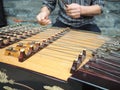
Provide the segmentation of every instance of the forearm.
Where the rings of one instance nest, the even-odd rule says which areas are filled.
[[[47,16],[51,15],[50,14],[50,10],[46,7],[48,6],[44,6],[43,8],[42,6],[40,13],[46,13]]]
[[[102,11],[100,6],[98,5],[94,5],[90,6],[81,6],[81,15],[85,16],[83,15],[88,16],[92,16],[96,15],[101,14],[101,10]]]

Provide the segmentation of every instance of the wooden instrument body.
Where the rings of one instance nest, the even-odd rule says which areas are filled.
[[[91,57],[91,55],[92,51],[100,47],[108,38],[107,38],[95,33],[84,31],[70,30],[70,31],[63,35],[61,37],[49,44],[45,47],[24,61],[23,62],[19,62],[17,57],[6,55],[5,56],[5,51],[7,47],[5,48],[0,49],[1,54],[0,55],[0,62],[3,63],[4,63],[21,68],[32,71],[32,72],[41,73],[41,74],[49,76],[53,78],[67,82],[67,81],[71,76],[70,70],[72,66],[73,62],[78,56],[82,51],[82,50],[86,49],[87,55],[86,59],[80,64],[80,68],[85,64],[88,62]],[[37,41],[42,42],[44,38],[45,39],[46,39],[57,33],[58,33],[62,30],[67,29],[65,28],[50,28],[52,29],[47,29],[47,30],[31,37],[23,40],[21,41],[20,42],[24,44],[25,42],[25,44],[32,41]],[[9,46],[15,47],[19,44],[17,43],[13,44]]]
[[[70,77],[68,81],[71,82],[76,81],[77,83],[81,83],[86,84],[84,85],[91,87],[89,86],[100,89],[101,90],[118,90],[116,89],[120,88],[120,82],[115,80],[110,77],[107,77],[103,75],[99,72],[99,73],[93,71],[89,71],[82,69],[79,70]]]

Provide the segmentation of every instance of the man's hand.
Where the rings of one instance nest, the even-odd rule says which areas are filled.
[[[41,11],[36,17],[39,23],[39,24],[43,25],[47,25],[51,23],[51,19],[50,21],[49,16],[50,12],[47,7],[43,7],[41,10]]]
[[[37,18],[38,22],[42,25],[47,25],[51,23],[51,21],[48,17],[48,15],[44,12],[42,12],[38,14],[36,18]]]
[[[71,3],[73,4],[67,5],[66,10],[67,15],[73,18],[79,18],[81,15],[81,6],[80,5],[76,3]]]

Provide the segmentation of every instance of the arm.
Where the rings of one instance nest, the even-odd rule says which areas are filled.
[[[50,13],[49,9],[45,6],[43,7],[42,7],[40,12],[36,17],[39,23],[39,24],[44,25],[50,24],[51,22],[51,20],[49,18]]]
[[[101,14],[101,10],[102,11],[100,6],[98,5],[93,5],[91,6],[80,6],[81,8],[80,7],[81,11],[81,15],[89,16],[93,15],[91,16]]]
[[[56,4],[56,0],[43,0],[43,6],[40,11],[40,12],[36,17],[38,21],[41,25],[47,25],[51,23],[51,20],[49,18],[50,13],[55,9]]]
[[[101,10],[102,11],[100,6],[98,4],[89,6],[83,6],[76,3],[71,3],[73,4],[67,5],[66,11],[67,15],[71,16],[73,18],[79,18],[81,16],[92,16],[96,15],[101,14]]]

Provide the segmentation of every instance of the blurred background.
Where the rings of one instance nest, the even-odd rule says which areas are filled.
[[[35,25],[40,26],[36,21],[35,23],[36,19],[36,16],[39,12],[42,4],[42,0],[3,0],[3,4],[5,16],[7,20],[7,24],[10,25],[18,23],[27,24],[31,24]],[[104,11],[102,15],[98,16],[95,17],[95,21],[101,29],[102,30],[102,34],[112,36],[116,35],[120,35],[120,0],[105,0],[105,2]],[[59,8],[56,8],[50,17],[53,22],[55,22],[55,19],[58,13]]]

